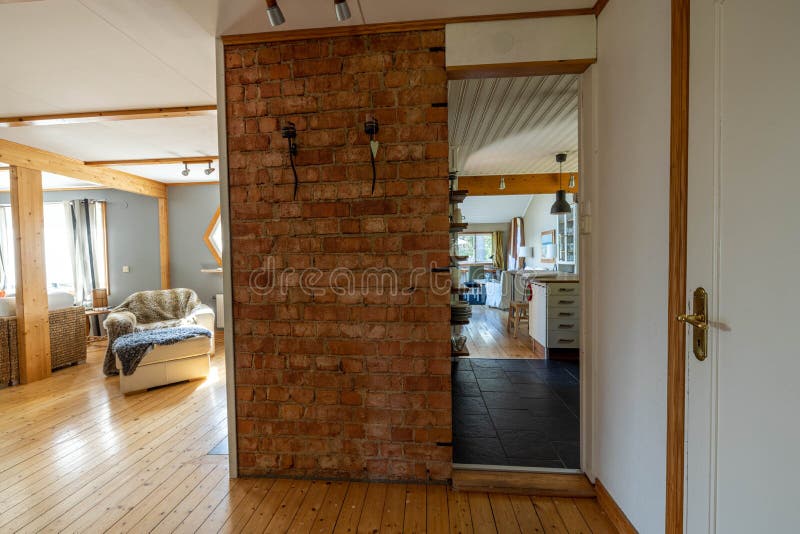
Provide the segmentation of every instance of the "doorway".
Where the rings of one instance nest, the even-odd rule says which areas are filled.
[[[580,438],[580,285],[578,273],[578,132],[579,74],[449,81],[448,101],[451,155],[451,249],[453,273],[453,421],[454,464],[460,468],[509,468],[576,472],[581,469]],[[563,189],[567,207],[559,213],[550,213],[558,191]]]

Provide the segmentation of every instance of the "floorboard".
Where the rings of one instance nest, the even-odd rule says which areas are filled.
[[[174,385],[128,396],[120,394],[117,379],[102,376],[101,366],[105,345],[91,345],[87,363],[54,372],[52,376],[37,383],[0,390],[0,532],[292,532],[371,532],[391,533],[414,532],[536,532],[616,532],[595,499],[557,499],[477,492],[456,492],[447,486],[275,479],[229,479],[227,456],[208,453],[226,437],[225,374],[223,346],[219,343],[209,379]],[[503,338],[499,316],[475,328],[484,347]],[[505,341],[502,358],[521,353],[521,340]]]

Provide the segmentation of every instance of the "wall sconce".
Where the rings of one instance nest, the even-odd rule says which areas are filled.
[[[377,176],[375,159],[379,146],[379,142],[374,139],[379,130],[379,126],[378,121],[374,118],[367,120],[364,125],[364,131],[370,138],[370,156],[373,176],[372,185],[372,193],[374,194]]]
[[[351,13],[348,5],[346,0],[334,0],[334,5],[336,17],[339,22],[345,21],[351,18]]]
[[[281,137],[287,139],[288,143],[289,154],[290,162],[294,177],[294,199],[296,199],[298,188],[298,184],[299,182],[294,159],[297,154],[297,145],[295,141],[297,136],[296,127],[293,122],[288,122],[281,130]]]
[[[270,25],[274,27],[281,25],[285,22],[284,16],[276,0],[266,0],[267,8],[267,13]]]

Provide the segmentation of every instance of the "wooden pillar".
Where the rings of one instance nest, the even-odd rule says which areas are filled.
[[[169,233],[168,210],[168,198],[164,197],[159,197],[158,202],[159,236],[160,260],[161,289],[170,289],[170,271],[169,248]]]
[[[10,193],[15,247],[17,333],[19,358],[20,380],[23,384],[43,379],[51,375],[51,358],[44,238],[43,201],[41,171],[12,166],[10,174]]]

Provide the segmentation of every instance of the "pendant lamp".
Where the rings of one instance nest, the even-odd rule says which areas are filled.
[[[561,184],[563,162],[565,162],[567,157],[567,153],[560,153],[556,155],[556,160],[559,164],[559,189],[556,193],[556,197],[555,201],[551,207],[550,213],[554,215],[565,214],[571,213],[571,207],[566,198],[566,191],[562,187],[562,182]]]

